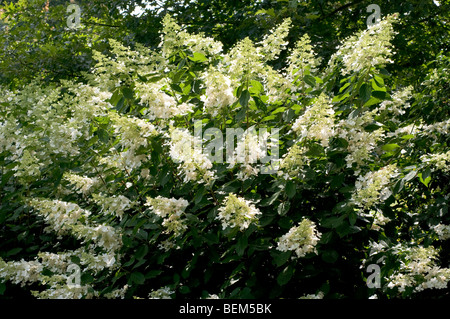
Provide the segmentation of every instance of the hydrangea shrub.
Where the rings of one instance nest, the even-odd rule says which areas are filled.
[[[286,38],[292,22],[288,19],[257,43],[245,38],[225,53],[222,44],[201,34],[189,34],[169,16],[165,17],[159,47],[153,50],[139,45],[132,49],[110,39],[110,53],[95,52],[96,67],[81,79],[50,84],[35,81],[15,92],[1,87],[0,114],[0,208],[1,214],[0,293],[49,298],[401,298],[439,295],[450,279],[448,253],[450,233],[448,210],[449,188],[449,150],[448,58],[442,56],[425,82],[415,87],[403,87],[384,68],[393,61],[393,25],[399,17],[392,15],[345,40],[325,66],[316,57],[310,38],[305,33],[290,51],[284,68],[276,69],[271,64],[287,46]],[[380,266],[380,288],[367,285],[367,265]],[[80,284],[71,284],[71,264],[79,268]],[[225,134],[230,129],[244,134]]]

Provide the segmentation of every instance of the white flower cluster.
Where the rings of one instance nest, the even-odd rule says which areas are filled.
[[[311,106],[307,107],[304,114],[297,119],[293,124],[292,129],[296,134],[300,135],[302,139],[315,140],[319,140],[323,147],[327,147],[329,144],[329,140],[334,134],[334,111],[330,99],[323,93],[321,93]]]
[[[251,223],[257,223],[258,217],[261,213],[255,206],[252,202],[241,197],[239,197],[232,193],[231,193],[224,199],[224,205],[219,208],[217,217],[215,218],[221,221],[223,229],[230,228],[239,228],[240,231],[243,231],[249,227]]]
[[[44,268],[42,264],[37,261],[26,261],[22,259],[21,261],[16,261],[6,262],[0,257],[0,277],[10,281],[14,284],[20,284],[22,286],[33,283],[39,280],[41,273]]]
[[[98,297],[99,293],[93,290],[91,286],[87,285],[83,286],[69,286],[62,284],[54,284],[49,288],[41,292],[35,291],[31,292],[33,296],[39,299],[83,299],[81,298],[87,299],[91,299],[95,297]]]
[[[120,233],[113,227],[101,224],[93,226],[87,225],[91,213],[79,207],[77,204],[57,200],[35,199],[30,199],[29,203],[35,210],[36,214],[43,216],[46,222],[50,224],[47,230],[55,232],[60,235],[71,234],[75,235],[78,239],[82,238],[87,241],[92,240],[95,246],[101,247],[108,252],[112,252],[118,250],[122,244]]]
[[[122,242],[121,235],[120,231],[115,229],[114,227],[102,224],[95,226],[88,226],[77,224],[72,226],[72,231],[75,236],[79,239],[84,239],[82,243],[85,243],[91,240],[95,243],[91,244],[93,248],[96,247],[100,247],[109,252],[114,252],[119,250],[122,246]]]
[[[36,177],[40,175],[40,170],[46,165],[39,161],[39,159],[35,156],[37,155],[35,151],[30,151],[26,149],[22,152],[22,155],[18,162],[18,165],[11,169],[16,172],[13,176],[20,177]]]
[[[263,62],[264,56],[251,40],[249,38],[245,38],[240,41],[232,48],[228,54],[224,56],[223,62],[227,68],[228,74],[232,80],[234,88],[241,84],[253,79],[257,79],[262,74],[264,74],[265,66]]]
[[[404,292],[407,287],[414,287],[414,292],[419,292],[428,289],[445,289],[450,279],[450,268],[441,268],[435,264],[438,254],[438,250],[431,246],[426,248],[421,246],[409,248],[407,247],[399,247],[399,250],[405,257],[401,263],[400,270],[388,277],[388,288],[392,288],[397,287],[400,292]]]
[[[426,163],[430,163],[434,165],[437,170],[441,170],[444,172],[450,172],[450,150],[445,153],[429,154],[421,156],[421,160]]]
[[[402,127],[400,127],[393,132],[390,132],[386,133],[386,137],[391,138],[395,138],[400,137],[400,138],[406,135],[416,135],[418,132],[418,127],[414,124],[409,124],[409,125]]]
[[[298,144],[294,144],[294,145],[290,147],[288,151],[283,157],[280,163],[278,172],[278,176],[284,176],[285,179],[291,179],[298,176],[301,171],[304,164],[308,164],[308,157],[304,155],[306,153],[306,149],[304,147],[300,147]]]
[[[406,101],[412,97],[413,87],[409,86],[404,88],[393,93],[392,100],[383,101],[377,110],[380,112],[386,111],[395,115],[402,115],[406,113],[405,109],[410,108],[411,105]],[[393,118],[396,122],[400,123],[400,120]]]
[[[339,47],[337,52],[332,57],[330,61],[330,66],[334,66],[337,59],[342,59],[344,66],[341,70],[342,75],[350,74],[354,72],[367,71],[371,68],[377,66],[384,66],[385,64],[394,62],[389,58],[393,55],[391,42],[395,33],[392,25],[397,18],[396,14],[388,16],[378,23],[368,27],[367,29],[346,39],[344,43]]]
[[[81,176],[74,174],[66,172],[65,172],[63,176],[63,178],[69,182],[74,185],[77,190],[78,193],[85,195],[89,194],[91,192],[91,188],[96,186],[99,184],[99,180],[97,177],[93,178],[92,178],[85,176]]]
[[[149,295],[149,299],[172,299],[172,296],[175,292],[171,289],[168,287],[162,287],[162,288],[155,290],[151,291]]]
[[[80,220],[87,220],[92,213],[83,209],[74,203],[57,200],[52,200],[32,198],[29,203],[34,209],[37,214],[43,216],[51,229],[50,231],[53,231],[61,235],[70,233],[73,225],[80,223]]]
[[[295,48],[293,49],[288,58],[288,64],[287,73],[294,82],[298,75],[302,81],[304,76],[309,72],[314,73],[320,62],[315,53],[311,44],[310,37],[305,33],[296,44]]]
[[[247,180],[250,176],[259,174],[259,168],[251,165],[256,163],[267,155],[267,141],[270,134],[266,131],[262,132],[258,135],[253,127],[246,130],[238,141],[233,156],[226,157],[230,168],[234,167],[238,163],[242,164],[241,168],[237,174],[237,178],[241,180]]]
[[[38,282],[48,287],[42,291],[31,291],[33,296],[42,299],[80,299],[83,297],[88,299],[99,294],[93,290],[92,287],[88,286],[67,285],[68,276],[65,272],[67,268],[63,267],[63,263],[60,258],[54,258],[50,260],[44,258],[44,262],[42,263],[37,260],[29,261],[22,260],[6,262],[0,258],[0,277],[10,281],[14,284],[19,284],[22,286],[29,285]],[[42,272],[46,268],[56,272],[56,274],[49,276],[43,275]]]
[[[122,195],[105,196],[102,194],[92,194],[92,197],[95,203],[102,206],[102,213],[116,216],[122,219],[124,212],[129,209],[132,208],[135,203],[126,197]]]
[[[204,111],[212,115],[212,116],[216,116],[224,111],[236,101],[236,98],[234,97],[233,90],[231,83],[231,79],[226,75],[219,71],[211,68],[207,73],[206,71],[202,77],[205,81],[206,90],[205,94],[201,96],[201,100],[204,104]]]
[[[192,135],[186,130],[171,127],[169,131],[170,133],[170,139],[169,143],[170,149],[170,156],[175,163],[180,163],[179,168],[184,176],[184,182],[197,181],[201,183],[210,184],[215,178],[214,173],[211,169],[213,165],[209,158],[203,153],[201,147],[197,147],[196,145],[201,145],[201,142],[198,137]]]
[[[391,179],[399,175],[399,173],[395,164],[392,164],[387,166],[383,167],[377,171],[369,172],[363,176],[359,176],[355,184],[356,189],[352,195],[352,200],[356,206],[366,209],[371,207],[381,199],[384,195],[388,194],[389,190],[387,186],[391,181]]]
[[[377,209],[377,211],[371,210],[366,216],[372,217],[374,218],[373,221],[371,228],[372,229],[376,230],[380,230],[382,225],[383,226],[385,225],[392,220],[385,216],[381,210]],[[365,215],[363,214],[361,213],[361,215]]]
[[[295,251],[298,258],[304,257],[308,253],[316,252],[316,246],[321,236],[321,232],[317,231],[315,223],[305,218],[298,225],[293,227],[284,235],[280,237],[278,241],[278,245],[276,249],[284,252],[287,251]]]
[[[154,51],[140,44],[135,44],[136,52],[113,39],[108,39],[113,58],[108,57],[93,49],[93,57],[97,62],[92,73],[86,76],[93,85],[107,92],[112,91],[126,82],[132,73],[147,74],[163,71],[167,64],[166,60]]]
[[[324,295],[325,294],[321,291],[320,291],[316,294],[309,294],[299,298],[300,299],[323,299]]]
[[[125,298],[125,294],[127,291],[129,287],[128,285],[124,285],[124,287],[112,290],[111,292],[104,294],[105,298],[110,299],[116,299],[118,298],[123,299]]]
[[[187,103],[177,104],[176,98],[164,92],[162,89],[170,83],[166,79],[155,83],[142,83],[140,82],[136,83],[136,88],[142,103],[146,105],[149,108],[143,113],[151,120],[156,119],[169,119],[176,116],[185,115],[192,112],[194,105]]]
[[[370,158],[370,154],[376,146],[378,141],[384,136],[384,130],[381,128],[371,132],[365,131],[364,127],[373,122],[374,111],[370,112],[367,112],[360,116],[352,117],[340,121],[338,125],[338,137],[345,139],[348,143],[348,148],[349,153],[346,157],[347,168],[351,168],[354,162],[356,165],[355,175],[359,175],[359,167],[363,165],[366,160]]]
[[[270,31],[270,33],[265,35],[263,41],[259,42],[260,46],[258,47],[260,54],[264,57],[264,61],[270,61],[275,59],[280,55],[281,51],[285,49],[288,43],[286,39],[288,35],[292,22],[290,18],[287,18],[276,28]]]
[[[273,103],[282,102],[289,98],[295,99],[297,97],[291,93],[294,89],[292,82],[285,74],[281,74],[277,71],[271,68],[266,67],[264,74],[261,75],[262,79],[262,83],[264,84],[266,90],[265,94],[268,98],[267,103]]]
[[[438,236],[440,240],[446,240],[450,239],[450,225],[445,225],[440,223],[440,224],[433,226],[432,228],[436,233]]]
[[[106,268],[113,269],[117,268],[118,264],[114,254],[112,253],[106,253],[96,254],[88,252],[81,248],[75,250],[55,253],[43,252],[38,252],[38,256],[43,266],[55,273],[62,273],[66,272],[67,268],[72,262],[72,257],[78,257],[81,266],[83,266],[82,271],[91,271],[96,274]]]
[[[39,175],[42,168],[52,164],[54,157],[62,154],[68,158],[79,155],[79,147],[78,143],[81,138],[89,138],[89,127],[93,118],[102,115],[105,111],[106,103],[99,100],[109,97],[108,93],[103,95],[99,90],[86,85],[76,85],[68,81],[62,81],[68,90],[64,94],[53,86],[41,86],[37,83],[31,83],[20,91],[14,94],[7,93],[9,107],[5,111],[4,120],[0,125],[0,152],[7,151],[7,160],[15,161],[15,175],[21,181],[31,177],[35,178]]]
[[[150,207],[151,210],[158,216],[164,220],[162,224],[166,229],[166,233],[173,233],[176,238],[181,235],[187,230],[186,220],[182,217],[184,217],[184,212],[189,204],[185,199],[166,198],[159,196],[155,198],[148,197],[145,205]]]
[[[116,133],[120,138],[120,143],[122,147],[122,152],[112,156],[113,161],[119,162],[121,166],[126,168],[131,171],[141,166],[143,161],[151,159],[149,154],[141,154],[137,151],[142,147],[148,147],[150,138],[159,134],[158,130],[150,123],[148,121],[132,117],[119,116],[119,115],[113,112],[110,115]]]
[[[163,19],[163,29],[161,35],[161,41],[159,45],[161,49],[163,58],[168,58],[179,49],[183,49],[186,47],[190,49],[192,53],[200,53],[206,56],[212,55],[213,56],[222,52],[222,43],[218,42],[211,38],[206,37],[202,34],[194,35],[196,34],[190,34],[182,30],[181,28],[170,15],[166,15]]]
[[[421,126],[421,131],[423,131],[426,135],[431,136],[435,135],[435,133],[438,133],[444,135],[448,135],[450,131],[450,119],[448,119],[440,122],[436,122],[432,124],[426,125]]]

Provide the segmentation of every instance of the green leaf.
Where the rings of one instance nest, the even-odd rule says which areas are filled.
[[[383,100],[381,100],[372,96],[363,106],[366,107],[374,105],[379,103]]]
[[[357,220],[357,215],[353,210],[349,215],[349,222],[351,226],[355,225],[355,224]]]
[[[6,289],[6,287],[5,283],[1,282],[0,283],[0,295],[3,295]]]
[[[70,258],[71,262],[76,264],[80,264],[81,261],[79,257],[74,255],[75,256],[71,256]]]
[[[380,100],[381,100],[385,99],[386,95],[386,92],[382,91],[378,91],[378,90],[376,91],[372,91],[371,95],[375,98],[376,98]]]
[[[238,240],[236,246],[236,252],[238,256],[243,256],[244,252],[248,245],[248,239],[247,237],[243,235]]]
[[[286,108],[284,107],[279,107],[273,111],[272,112],[271,114],[273,115],[279,113],[284,112]]]
[[[192,57],[190,56],[188,56],[189,59],[194,62],[198,62],[200,63],[208,60],[203,54],[198,52],[194,52]]]
[[[6,253],[6,257],[12,256],[17,254],[22,251],[22,248],[18,247],[16,248],[14,248],[10,250]]]
[[[289,180],[286,184],[286,189],[285,189],[287,197],[289,198],[293,198],[295,196],[296,192],[296,186],[293,182]]]
[[[290,208],[290,202],[288,201],[284,202],[283,202],[279,205],[277,210],[279,215],[282,216],[283,216],[288,213],[288,212]]]
[[[391,152],[401,147],[397,144],[387,144],[382,146],[382,149],[387,152]]]
[[[273,258],[274,264],[278,267],[279,267],[285,264],[290,258],[292,254],[292,252],[290,251],[282,252],[276,251],[271,254]]]
[[[245,118],[247,111],[245,107],[244,107],[236,114],[235,119],[236,117],[236,122],[240,122]]]
[[[362,85],[361,86],[359,92],[360,97],[363,101],[364,103],[368,101],[369,100],[371,96],[371,92],[372,90],[370,86],[365,83]]]
[[[127,99],[132,100],[134,98],[133,94],[133,90],[127,87],[123,87],[125,88],[122,88],[122,92],[124,97]]]
[[[382,88],[384,87],[385,83],[384,84],[384,79],[381,77],[377,75],[374,75],[374,83],[375,83],[377,87]]]
[[[152,270],[148,272],[145,275],[145,279],[150,279],[155,278],[161,274],[163,272],[160,270]]]
[[[402,139],[407,140],[411,139],[415,137],[413,134],[407,134],[409,135],[405,135],[401,137]]]
[[[103,129],[99,129],[96,133],[97,134],[99,139],[102,143],[107,144],[109,141],[109,135],[107,131]]]
[[[325,250],[327,251],[323,251],[321,255],[322,259],[323,260],[328,263],[335,263],[337,260],[339,256],[338,252],[334,250]]]
[[[124,104],[125,100],[126,99],[122,96],[117,103],[115,109],[120,112],[121,111],[122,111]]]
[[[316,85],[316,81],[315,77],[314,77],[310,75],[305,75],[303,79],[305,83],[307,83],[309,86],[314,87]]]
[[[328,228],[336,228],[340,226],[343,222],[345,217],[345,215],[341,216],[338,216],[340,217],[335,216],[327,218],[321,221],[320,225],[323,227]]]
[[[278,284],[281,286],[286,285],[291,279],[294,273],[294,267],[291,267],[290,265],[283,269],[283,271],[278,275],[277,280]]]
[[[249,92],[255,95],[257,95],[263,92],[264,88],[263,86],[260,82],[255,80],[251,80],[250,83],[251,87],[249,88]]]
[[[145,276],[140,272],[133,272],[130,277],[131,281],[139,285],[142,285],[145,281]]]
[[[431,170],[428,166],[424,171],[418,174],[418,176],[421,182],[422,182],[427,188],[431,180]]]
[[[143,258],[147,255],[148,251],[149,250],[147,245],[143,245],[139,247],[135,254],[135,258],[138,259],[138,260]]]
[[[240,105],[247,108],[250,97],[250,94],[248,90],[244,90],[241,94],[239,100]]]
[[[182,294],[187,294],[191,291],[189,287],[187,286],[182,286],[179,288],[179,292]]]

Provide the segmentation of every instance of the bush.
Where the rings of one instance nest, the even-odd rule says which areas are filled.
[[[346,40],[332,57],[325,69],[321,69],[308,36],[304,35],[289,55],[284,69],[274,69],[270,63],[284,50],[290,26],[289,18],[258,43],[243,39],[228,52],[222,52],[222,44],[208,37],[184,32],[169,15],[164,19],[161,44],[155,51],[141,46],[132,49],[110,39],[110,54],[95,53],[96,67],[80,81],[61,80],[57,85],[36,81],[14,92],[2,87],[0,134],[1,214],[0,292],[6,297],[29,296],[44,298],[398,298],[448,296],[448,246],[449,150],[448,57],[441,56],[420,88],[404,87],[383,68],[391,62],[394,14]]]

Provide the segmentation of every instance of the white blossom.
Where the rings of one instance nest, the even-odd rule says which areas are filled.
[[[316,246],[321,236],[321,232],[317,231],[315,223],[305,218],[298,225],[291,228],[287,233],[280,237],[278,241],[277,250],[284,251],[294,251],[299,259],[304,256],[308,253],[316,252]]]
[[[241,197],[239,197],[232,193],[231,193],[224,199],[224,205],[219,208],[217,217],[215,218],[221,221],[223,229],[230,228],[239,228],[240,231],[247,229],[251,223],[257,222],[258,215],[262,214],[255,206],[252,202]]]

